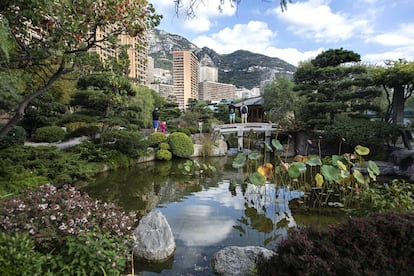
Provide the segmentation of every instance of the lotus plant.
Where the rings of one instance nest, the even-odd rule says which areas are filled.
[[[248,181],[253,184],[258,185],[263,185],[268,181],[273,181],[277,185],[304,192],[304,197],[302,202],[308,207],[351,207],[353,197],[358,195],[362,189],[368,188],[369,183],[376,180],[376,178],[379,174],[379,170],[375,162],[371,161],[365,162],[364,158],[370,153],[369,148],[360,145],[356,146],[353,153],[347,153],[340,155],[333,155],[322,158],[320,154],[318,155],[295,156],[291,162],[288,162],[287,158],[281,159],[280,156],[284,149],[283,145],[277,139],[273,139],[270,145],[266,143],[266,149],[274,153],[274,163],[265,163],[262,165],[257,165],[258,160],[262,157],[259,152],[243,153],[237,155],[232,164],[234,168],[240,168],[247,167],[247,172],[249,175]],[[252,171],[252,164],[256,170]]]

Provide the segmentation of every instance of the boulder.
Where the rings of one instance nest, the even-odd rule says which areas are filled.
[[[176,247],[172,231],[165,216],[160,211],[156,210],[152,211],[141,219],[138,226],[134,231],[133,254],[137,259],[149,262],[162,262],[169,258],[174,252]]]
[[[390,157],[394,164],[398,166],[400,170],[398,174],[409,179],[409,180],[414,181],[414,150],[402,149],[394,151],[390,154]]]
[[[223,249],[214,254],[211,261],[212,268],[214,272],[218,275],[232,276],[233,275],[250,275],[257,267],[259,260],[267,260],[274,256],[275,252],[265,248],[257,246],[247,246],[245,247],[231,246]]]

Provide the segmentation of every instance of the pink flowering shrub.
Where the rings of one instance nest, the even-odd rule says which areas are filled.
[[[47,184],[42,186],[36,191],[27,191],[22,193],[19,197],[10,199],[0,203],[0,231],[8,234],[17,233],[28,233],[35,242],[37,248],[42,251],[46,252],[63,244],[68,235],[75,235],[98,229],[101,233],[105,233],[120,237],[132,235],[137,219],[136,214],[132,212],[126,213],[119,207],[109,203],[103,203],[90,197],[71,186],[65,184],[62,189],[58,189],[52,185]]]

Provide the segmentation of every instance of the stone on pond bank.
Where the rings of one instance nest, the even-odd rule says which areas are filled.
[[[275,252],[265,248],[257,246],[249,246],[241,247],[235,246],[231,246],[223,249],[214,254],[211,261],[212,268],[214,272],[218,275],[232,276],[241,275],[248,275],[252,273],[257,267],[259,260],[268,260],[276,254]]]
[[[160,211],[156,210],[157,211],[152,211],[141,219],[138,226],[134,231],[133,253],[136,258],[149,262],[160,262],[166,260],[174,253],[176,246],[174,239],[173,234],[166,218]]]

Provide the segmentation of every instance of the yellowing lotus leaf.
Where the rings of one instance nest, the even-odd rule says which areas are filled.
[[[318,172],[315,176],[316,185],[319,187],[323,187],[322,186],[324,182],[324,179],[322,175],[319,173]]]

